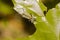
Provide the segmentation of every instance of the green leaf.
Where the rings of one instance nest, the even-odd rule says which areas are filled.
[[[48,11],[47,16],[46,14],[46,18],[50,25],[51,25],[54,32],[56,36],[57,40],[59,40],[59,38],[60,32],[59,34],[60,30],[59,32],[60,28],[60,7],[56,6],[56,8],[54,8]]]

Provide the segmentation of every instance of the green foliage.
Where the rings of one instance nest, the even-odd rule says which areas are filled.
[[[37,14],[40,14],[38,13],[37,13],[33,10],[29,9],[31,8],[27,6],[22,3],[19,5],[23,6],[23,9],[24,7],[26,11],[31,14],[35,16],[36,18],[36,20],[35,25],[37,30],[36,31],[34,34],[24,39],[20,39],[23,40],[59,40],[59,29],[58,29],[60,21],[60,10],[59,8],[58,10],[59,6],[56,6],[56,8],[51,9],[47,12],[46,17],[44,15],[43,17],[44,13],[42,16]],[[42,4],[44,3],[40,2],[37,1],[38,6],[42,9],[38,11],[44,12],[42,11],[47,11],[47,8]],[[32,7],[32,9],[33,9],[33,8]],[[58,20],[59,20],[59,21],[58,22]]]
[[[39,1],[35,2],[38,6],[36,6],[36,8],[39,7],[38,10],[36,11],[36,9],[34,10],[34,8],[32,6],[34,6],[35,4],[32,5],[32,6],[27,6],[27,5],[25,5],[24,3],[16,3],[16,2],[14,2],[14,5],[17,4],[21,5],[22,7],[25,8],[26,12],[27,12],[35,17],[36,17],[36,21],[34,23],[36,28],[36,31],[34,34],[25,38],[17,38],[16,40],[59,40],[59,37],[60,37],[59,33],[60,35],[59,30],[60,30],[60,25],[59,24],[60,24],[60,2],[59,5],[57,4],[55,8],[52,8],[52,9],[48,10],[47,14],[46,15],[45,17],[43,11],[46,11],[47,10],[47,7],[45,7],[42,2],[38,2]],[[38,11],[38,10],[40,10]],[[39,12],[39,11],[41,11]],[[13,0],[12,0],[13,1]],[[5,7],[5,6],[4,6]]]

